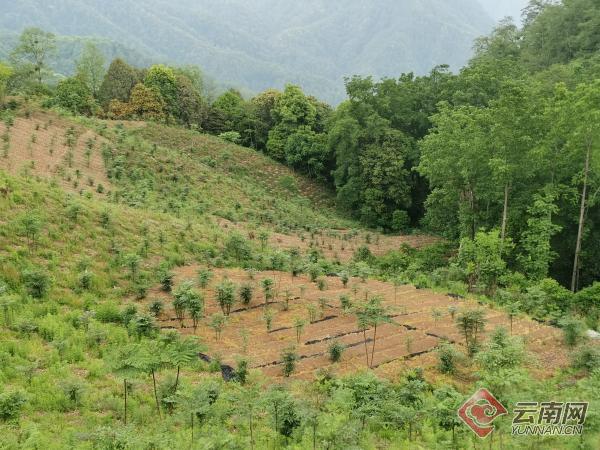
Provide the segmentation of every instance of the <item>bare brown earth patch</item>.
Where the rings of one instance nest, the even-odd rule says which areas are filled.
[[[345,289],[338,277],[327,277],[327,290],[321,291],[305,275],[292,279],[290,274],[281,272],[259,272],[251,280],[248,273],[239,269],[216,269],[213,280],[203,292],[205,297],[205,317],[195,331],[189,318],[185,320],[182,329],[171,306],[172,296],[156,288],[151,290],[145,303],[161,298],[166,309],[159,319],[160,328],[174,328],[185,334],[197,334],[208,347],[208,355],[221,357],[224,363],[235,366],[236,358],[245,355],[251,360],[251,367],[261,369],[266,376],[282,377],[281,351],[290,346],[295,346],[300,357],[294,377],[311,380],[319,369],[327,369],[337,374],[351,373],[367,369],[363,332],[358,329],[355,316],[342,310],[339,295],[348,295],[355,305],[361,303],[366,296],[381,295],[393,322],[378,327],[375,351],[372,363],[375,373],[393,380],[402,371],[410,367],[422,367],[429,373],[436,372],[437,359],[434,351],[442,341],[447,340],[463,347],[463,338],[450,315],[449,306],[457,307],[457,313],[465,309],[484,308],[487,321],[484,338],[498,326],[510,328],[509,319],[503,311],[480,305],[473,299],[455,299],[427,290],[419,290],[409,285],[397,287],[389,283],[371,280],[365,283],[353,278]],[[568,352],[562,342],[560,331],[527,318],[516,318],[513,323],[513,334],[523,338],[528,352],[527,365],[539,378],[551,376],[557,368],[568,366]],[[215,298],[214,288],[225,276],[238,285],[249,282],[255,288],[252,303],[245,309],[239,302],[234,306],[219,341],[208,324],[210,316],[220,310]],[[330,363],[327,348],[335,339],[347,346],[340,363]],[[175,286],[186,280],[196,280],[199,267],[187,266],[176,270]],[[275,299],[265,306],[260,281],[266,278],[274,279]],[[296,318],[304,319],[306,323],[298,343],[294,324]],[[266,307],[273,312],[272,330],[267,332],[264,314]],[[308,305],[313,304],[318,313],[314,323],[309,323]],[[372,350],[373,329],[366,333],[369,356]],[[286,293],[290,296],[289,310],[283,310]],[[326,299],[324,308],[320,309],[320,298]],[[248,336],[246,344],[243,335]]]
[[[5,122],[0,122],[0,134],[2,138],[0,154],[0,168],[12,174],[34,176],[54,181],[65,190],[73,192],[90,192],[96,195],[104,195],[111,189],[102,156],[102,145],[109,143],[103,138],[81,126],[73,124],[55,114],[43,112],[35,112],[28,118],[16,117],[12,126],[8,127]]]

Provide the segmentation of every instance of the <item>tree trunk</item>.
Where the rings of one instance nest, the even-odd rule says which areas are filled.
[[[177,391],[178,385],[180,374],[180,367],[178,364],[177,369],[177,373],[175,382],[174,387],[174,391]]]
[[[128,380],[124,379],[124,425],[127,425],[127,381]]]
[[[508,182],[505,184],[504,195],[504,199],[503,212],[501,228],[501,254],[502,252],[502,248],[505,240],[507,224],[508,211],[509,197],[509,193],[510,185]]]
[[[367,341],[366,334],[366,330],[367,329],[363,330],[364,343],[366,356],[367,368],[371,367],[370,366],[369,363],[369,359]]]
[[[252,411],[250,411],[249,420],[250,435],[251,445],[251,449],[255,448],[254,447],[253,430],[252,414]]]
[[[584,227],[584,222],[586,207],[587,186],[591,152],[591,143],[588,143],[587,151],[584,170],[584,181],[582,194],[580,208],[580,212],[578,230],[575,253],[572,276],[571,283],[571,288],[572,292],[576,292],[578,287],[579,257],[580,257],[582,240]]]
[[[374,336],[372,348],[371,357],[371,366],[372,368],[374,357],[374,353],[376,341],[377,327],[377,326],[375,323],[374,330]]]
[[[157,391],[156,382],[155,371],[153,370],[152,369],[153,386],[155,399],[156,403],[157,411],[159,415],[159,418],[161,418],[161,414],[159,401]]]

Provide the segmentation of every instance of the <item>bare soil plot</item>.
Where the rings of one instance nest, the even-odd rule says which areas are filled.
[[[372,363],[376,373],[394,379],[403,368],[417,365],[431,370],[437,362],[433,352],[443,339],[462,346],[464,339],[456,328],[448,308],[453,306],[460,310],[483,307],[488,321],[484,335],[490,333],[497,326],[511,327],[508,317],[502,311],[478,305],[474,300],[464,299],[457,300],[428,290],[419,290],[411,286],[395,287],[389,283],[372,280],[363,283],[353,278],[345,289],[338,277],[327,277],[327,290],[320,291],[305,275],[292,279],[290,274],[281,272],[259,272],[251,280],[248,273],[239,269],[215,269],[213,280],[204,291],[205,299],[205,318],[195,332],[209,348],[208,353],[213,356],[218,355],[224,363],[234,365],[237,357],[245,354],[250,358],[251,367],[261,369],[267,376],[280,377],[282,372],[281,351],[290,346],[295,346],[300,357],[294,377],[310,380],[319,369],[326,368],[338,374],[355,372],[366,369],[366,351],[371,355],[373,330],[366,331],[367,349],[365,349],[363,332],[358,329],[355,316],[344,312],[340,305],[339,295],[348,295],[357,305],[367,296],[381,295],[394,322],[378,327],[375,350]],[[540,377],[549,376],[558,368],[569,364],[568,351],[562,343],[560,331],[525,318],[516,318],[513,323],[513,335],[522,336],[530,355],[529,364]],[[236,284],[249,283],[254,286],[254,298],[246,309],[239,303],[234,306],[219,341],[208,325],[210,315],[221,310],[215,300],[215,287],[225,276]],[[172,296],[155,287],[149,293],[146,303],[161,298],[165,304],[165,311],[159,319],[160,327],[178,329],[185,334],[195,334],[188,318],[181,329],[171,305]],[[330,363],[327,348],[335,339],[347,346],[340,363]],[[187,280],[196,280],[198,267],[186,266],[176,270],[175,285]],[[274,280],[275,299],[266,306],[260,283],[266,277]],[[297,318],[304,319],[306,323],[298,343],[294,323]],[[267,331],[264,314],[266,307],[273,312],[272,330]],[[316,321],[309,323],[308,308],[311,303],[317,311]],[[286,293],[291,297],[288,310],[283,310]]]
[[[74,125],[54,114],[35,111],[29,118],[17,117],[11,127],[0,121],[0,135],[2,139],[0,143],[0,168],[12,174],[28,174],[55,181],[58,185],[68,191],[80,192],[81,190],[99,195],[103,195],[111,189],[111,184],[107,177],[101,149],[106,140],[84,127]],[[98,193],[98,185],[102,185],[103,194]],[[67,137],[68,133],[72,133],[72,138]]]

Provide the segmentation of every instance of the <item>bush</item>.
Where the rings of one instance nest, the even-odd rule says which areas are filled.
[[[159,277],[160,282],[162,290],[165,292],[171,292],[173,285],[174,274],[169,271],[165,270],[160,272]]]
[[[209,269],[207,268],[203,268],[198,271],[198,278],[199,286],[202,288],[206,288],[208,285],[213,276],[213,272]]]
[[[154,317],[158,317],[160,315],[164,308],[164,306],[163,302],[159,300],[156,300],[151,303],[149,307],[149,311]]]
[[[327,283],[325,279],[320,277],[321,278],[318,278],[316,282],[317,286],[320,291],[323,291],[327,289]]]
[[[45,297],[50,286],[50,279],[48,275],[44,272],[40,270],[33,269],[24,271],[22,276],[23,282],[27,290],[28,294],[32,297],[37,299],[41,299]]]
[[[223,313],[227,316],[230,314],[231,309],[235,302],[235,284],[229,280],[225,279],[217,286],[216,292],[217,294],[217,301]]]
[[[238,144],[241,140],[241,134],[236,131],[228,131],[219,134],[218,137],[228,142],[235,143],[233,144]]]
[[[75,379],[70,379],[66,380],[63,380],[60,385],[65,396],[69,402],[71,407],[74,408],[80,406],[84,391],[84,386],[79,380]]]
[[[107,302],[108,303],[103,303],[97,306],[95,310],[95,318],[99,321],[103,323],[121,323],[122,317],[120,310],[116,304]]]
[[[237,360],[237,367],[235,373],[236,380],[241,384],[244,385],[246,382],[249,370],[248,369],[248,360],[244,358],[241,358]]]
[[[0,394],[0,420],[5,421],[14,420],[18,418],[20,414],[22,408],[26,401],[24,394],[18,391],[13,392],[9,392]]]
[[[283,364],[283,369],[282,369],[284,377],[289,377],[294,371],[296,366],[296,362],[297,362],[299,358],[297,353],[295,347],[288,347],[282,352],[281,357]]]
[[[336,362],[340,361],[343,353],[345,349],[345,347],[343,344],[336,340],[331,343],[328,348],[328,352],[330,361],[335,362]]]
[[[339,298],[341,308],[345,311],[349,311],[352,306],[352,304],[349,296],[347,295],[341,295]]]
[[[589,374],[595,370],[600,369],[600,348],[597,346],[588,345],[583,347],[574,355],[572,364],[574,368],[581,370],[586,370]]]
[[[438,369],[443,373],[451,375],[455,373],[456,369],[457,361],[459,357],[459,353],[452,344],[448,343],[443,343],[438,349]]]
[[[227,240],[224,251],[225,256],[233,260],[238,263],[246,262],[252,259],[252,251],[250,246],[247,240],[243,236],[238,233],[233,232]]]
[[[572,317],[567,317],[569,318],[562,319],[559,323],[563,331],[563,336],[565,344],[571,347],[575,346],[583,340],[584,340],[586,328],[582,321]]]
[[[584,314],[587,318],[591,318],[591,325],[595,325],[597,328],[598,317],[600,314],[600,282],[596,282],[591,286],[589,286],[577,293],[574,298],[574,306],[580,314]]]
[[[241,303],[245,306],[249,305],[252,299],[253,295],[253,289],[251,285],[247,283],[241,285],[239,291],[239,295]]]
[[[89,115],[95,110],[96,106],[91,92],[85,83],[77,77],[73,77],[62,80],[58,84],[53,99],[53,103],[58,106],[67,109],[76,114],[80,114]]]
[[[150,338],[155,337],[158,332],[158,328],[154,321],[154,319],[152,316],[144,314],[136,314],[129,320],[128,329],[130,330],[131,334],[135,336],[139,339],[142,337],[146,337]]]
[[[370,250],[367,246],[361,246],[354,252],[353,256],[353,260],[357,262],[363,262],[370,263],[374,259],[373,255]]]
[[[79,274],[78,281],[78,288],[83,291],[87,291],[91,289],[93,280],[93,273],[88,270],[85,270]]]
[[[121,322],[127,327],[132,318],[137,314],[137,307],[134,305],[127,305],[123,310],[121,314]]]
[[[391,227],[393,232],[408,232],[410,225],[410,219],[407,211],[401,210],[395,210],[392,215],[392,222]]]
[[[426,275],[421,273],[417,275],[413,281],[414,285],[417,289],[425,289],[429,287],[429,281]]]

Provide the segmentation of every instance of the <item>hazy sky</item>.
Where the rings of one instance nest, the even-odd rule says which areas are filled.
[[[521,10],[527,6],[530,0],[479,0],[492,18],[497,21],[507,16],[512,16],[516,22],[520,23],[521,14]]]

